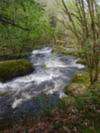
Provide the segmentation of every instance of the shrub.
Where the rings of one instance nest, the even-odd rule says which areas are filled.
[[[23,76],[32,72],[33,71],[33,67],[31,63],[29,61],[22,59],[24,60],[16,60],[1,62],[0,65],[0,81],[5,82],[19,76]]]

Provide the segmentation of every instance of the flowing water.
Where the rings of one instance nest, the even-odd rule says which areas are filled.
[[[5,94],[0,96],[0,120],[1,120],[6,116],[10,117],[11,116],[17,113],[18,115],[19,113],[19,112],[24,114],[25,110],[27,113],[28,111],[31,112],[31,108],[33,112],[38,110],[39,106],[37,105],[41,102],[34,100],[33,102],[32,98],[40,95],[42,94],[40,93],[50,95],[50,97],[49,101],[53,101],[51,102],[54,103],[55,96],[57,96],[59,98],[65,95],[63,91],[64,87],[68,85],[73,77],[77,71],[84,68],[84,66],[80,64],[77,64],[77,59],[74,57],[70,56],[66,56],[55,54],[52,53],[52,49],[50,48],[44,48],[39,50],[34,50],[29,58],[29,59],[32,63],[34,68],[35,68],[35,71],[29,75],[23,76],[25,77],[21,77],[11,80],[12,81],[5,83],[1,83],[0,81],[0,93]]]

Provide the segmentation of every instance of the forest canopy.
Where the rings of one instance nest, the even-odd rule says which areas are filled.
[[[5,47],[10,49],[10,51],[14,53],[21,50],[24,47],[31,47],[28,45],[32,45],[31,46],[36,44],[36,40],[40,40],[43,38],[48,34],[48,37],[51,33],[51,29],[49,24],[49,20],[45,14],[43,7],[37,2],[34,0],[1,0],[0,3],[0,38],[2,38],[0,42],[0,48],[6,49],[5,48]],[[44,40],[46,40],[45,38]]]

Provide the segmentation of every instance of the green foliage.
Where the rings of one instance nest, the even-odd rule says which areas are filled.
[[[75,98],[76,103],[76,107],[80,110],[80,109],[84,109],[85,104],[85,100],[81,97],[79,97],[79,96]]]
[[[88,128],[89,127],[86,128],[82,128],[82,133],[94,133],[94,129]],[[99,132],[98,131],[98,133],[99,133]]]
[[[60,100],[58,104],[58,107],[63,110],[65,110],[66,106],[66,104],[64,100]]]
[[[75,101],[74,97],[71,96],[67,96],[63,98],[64,99],[59,100],[58,104],[58,108],[61,110],[66,111],[66,110],[69,105],[72,106],[70,105],[75,105]]]
[[[0,81],[4,82],[12,79],[13,78],[17,77],[18,76],[22,76],[32,72],[33,71],[33,67],[31,63],[26,60],[11,60],[13,61],[9,61],[1,62],[0,65]]]
[[[77,73],[73,79],[73,81],[71,82],[76,83],[81,83],[87,85],[91,84],[90,83],[89,79],[89,75],[87,71],[85,71]]]
[[[14,24],[15,22],[17,26],[4,24],[0,24],[0,45],[1,51],[5,49],[5,48],[10,50],[10,51],[14,53],[17,52],[17,53],[22,51],[26,46],[32,49],[32,48],[37,42],[42,41],[41,43],[44,41],[48,41],[52,33],[52,30],[49,24],[49,20],[45,14],[43,9],[41,5],[37,2],[34,0],[8,0],[10,1],[1,0],[0,3],[1,4],[0,9],[0,14],[1,14],[7,18],[13,20]],[[24,29],[28,29],[29,30],[24,30]],[[23,27],[23,29],[21,28],[19,27]]]
[[[49,117],[53,116],[52,115],[52,108],[50,107],[46,107],[46,109],[45,107],[43,111],[44,117],[46,116]]]

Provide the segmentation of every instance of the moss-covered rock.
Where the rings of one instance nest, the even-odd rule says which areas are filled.
[[[77,73],[73,79],[71,84],[68,86],[64,88],[64,92],[67,94],[74,95],[72,96],[84,95],[84,94],[88,89],[90,85],[89,76],[89,75],[86,71],[82,71],[82,72]]]
[[[32,72],[34,68],[33,68],[32,64],[28,61],[23,59],[24,60],[16,60],[8,61],[0,62],[0,81],[5,82],[19,76],[23,76]]]
[[[85,93],[87,89],[85,85],[83,84],[76,83],[72,83],[68,89],[68,92],[72,95],[76,96],[80,95],[84,95],[84,93]]]
[[[88,72],[84,71],[77,73],[73,79],[73,81],[71,82],[76,83],[81,83],[87,85],[85,86],[89,86],[90,85],[89,74]]]

